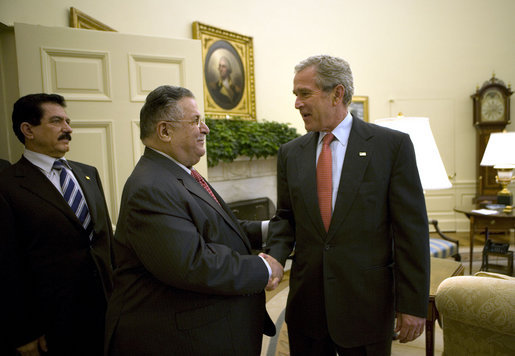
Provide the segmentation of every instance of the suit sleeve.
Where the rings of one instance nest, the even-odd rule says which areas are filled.
[[[263,239],[262,228],[261,229],[262,222],[260,221],[242,220],[238,220],[240,226],[246,235],[250,239],[251,247],[255,250],[262,250]]]
[[[163,283],[182,289],[203,293],[226,295],[242,295],[262,292],[268,281],[268,271],[260,257],[246,254],[231,247],[230,241],[243,244],[240,237],[221,220],[215,221],[201,217],[202,212],[196,202],[187,198],[171,186],[163,187],[155,184],[149,187],[138,189],[125,200],[126,205],[120,218],[123,222],[117,230],[115,240],[117,240],[119,233],[128,242],[140,261],[149,272]]]
[[[429,291],[430,270],[429,265],[429,236],[426,206],[417,168],[414,149],[410,139],[407,135],[403,135],[393,168],[389,193],[389,207],[394,245],[396,311],[425,318],[427,314]]]
[[[9,204],[3,195],[0,195],[0,279],[2,282],[2,287],[1,300],[0,304],[3,309],[2,316],[2,333],[8,343],[14,348],[23,345],[40,337],[44,332],[42,318],[38,301],[34,296],[33,285],[26,271],[22,250],[19,245],[20,239],[16,238],[14,225],[15,219]]]
[[[287,258],[293,250],[295,242],[295,221],[289,191],[287,175],[287,155],[283,145],[279,150],[277,164],[277,192],[278,196],[276,214],[270,221],[268,229],[268,235],[266,252],[278,260],[281,264],[285,264]]]

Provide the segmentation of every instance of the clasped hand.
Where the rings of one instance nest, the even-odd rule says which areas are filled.
[[[283,267],[276,259],[269,255],[264,253],[260,253],[259,256],[260,256],[266,260],[270,266],[272,270],[272,274],[270,278],[266,287],[266,291],[271,291],[277,288],[283,277],[284,271]]]

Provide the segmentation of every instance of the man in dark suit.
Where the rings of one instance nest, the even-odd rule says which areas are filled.
[[[269,224],[270,238],[266,251],[283,264],[295,247],[290,279],[290,289],[286,312],[291,355],[355,355],[389,355],[394,325],[394,316],[397,312],[397,330],[401,342],[409,342],[422,334],[428,303],[429,276],[428,229],[424,198],[418,174],[413,146],[408,135],[361,121],[347,112],[353,93],[352,72],[344,60],[328,56],[314,56],[297,65],[293,91],[296,96],[295,107],[299,110],[308,133],[282,146],[278,155],[278,194],[277,213]]]
[[[47,355],[102,355],[106,302],[112,288],[112,271],[110,253],[110,241],[112,237],[112,229],[98,172],[94,167],[63,159],[69,148],[72,130],[69,119],[64,109],[65,103],[63,96],[52,94],[31,94],[21,98],[15,103],[12,117],[14,133],[25,146],[22,158],[0,174],[0,279],[3,286],[1,296],[3,337],[22,355],[39,355],[39,351],[47,351]],[[77,205],[70,206],[68,200]],[[54,167],[56,160],[62,160]],[[64,188],[60,182],[67,184]]]
[[[276,329],[265,310],[264,287],[274,288],[282,276],[282,266],[268,255],[251,255],[251,248],[261,249],[261,224],[257,222],[240,224],[219,195],[200,176],[193,167],[205,153],[204,142],[209,130],[202,118],[192,93],[188,89],[170,86],[160,86],[149,94],[140,114],[141,139],[147,148],[125,185],[122,197],[120,215],[113,246],[117,269],[114,275],[114,292],[108,304],[106,327],[107,354],[115,355],[259,355],[262,341],[262,334],[273,335]]]

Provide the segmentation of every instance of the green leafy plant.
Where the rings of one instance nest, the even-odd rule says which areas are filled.
[[[259,122],[235,119],[214,119],[206,118],[206,123],[210,130],[207,140],[207,149],[208,167],[216,166],[220,161],[225,162],[232,162],[237,156],[246,156],[252,158],[264,158],[276,155],[280,145],[300,136],[295,129],[286,124],[276,122],[266,121]]]

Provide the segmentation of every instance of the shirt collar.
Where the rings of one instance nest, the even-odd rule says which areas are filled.
[[[164,156],[169,159],[175,163],[180,167],[186,171],[190,176],[191,174],[191,169],[187,168],[187,167],[176,160],[170,156],[163,152],[147,146],[150,149]]]
[[[345,118],[340,123],[332,132],[337,140],[343,144],[345,145],[348,141],[348,137],[349,137],[352,124],[353,117],[352,116],[349,112]],[[327,133],[328,132],[319,132],[318,143],[319,144],[320,144],[323,138]]]
[[[29,150],[25,148],[23,155],[27,160],[42,170],[48,173],[52,172],[53,165],[56,160],[56,158],[44,154]],[[60,158],[63,161],[67,168],[71,169],[68,163],[64,157]]]

